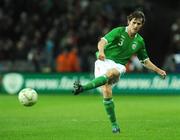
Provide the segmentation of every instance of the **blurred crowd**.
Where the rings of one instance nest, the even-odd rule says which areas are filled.
[[[168,52],[166,59],[165,57],[164,67],[167,71],[172,72],[176,72],[180,73],[180,14],[179,17],[175,19],[176,20],[172,23],[171,27],[170,36],[170,48]]]
[[[30,72],[93,72],[94,68],[95,54],[97,50],[97,42],[102,36],[116,26],[126,25],[126,16],[135,9],[139,8],[145,12],[147,19],[144,29],[141,33],[145,40],[148,48],[149,54],[155,63],[169,71],[174,72],[180,71],[180,19],[179,2],[176,0],[170,9],[168,5],[163,5],[160,3],[156,3],[146,0],[103,0],[99,1],[95,0],[29,0],[31,1],[23,0],[0,0],[0,71],[3,72],[11,71]],[[128,72],[134,72],[145,71],[135,55],[133,57],[127,66]],[[172,60],[174,63],[174,67],[169,69]]]

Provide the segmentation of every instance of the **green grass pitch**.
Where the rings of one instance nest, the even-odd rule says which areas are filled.
[[[110,123],[104,109],[101,95],[95,95],[89,94],[77,96],[62,94],[64,95],[39,95],[39,99],[37,104],[31,107],[23,107],[18,101],[16,95],[6,95],[0,94],[0,140],[180,140],[180,96],[142,96],[144,95],[137,96],[133,95],[129,96],[115,95],[114,98],[116,109],[115,107],[118,122],[120,122],[122,134],[112,134]]]

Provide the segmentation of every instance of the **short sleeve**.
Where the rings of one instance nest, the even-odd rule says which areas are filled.
[[[142,63],[146,60],[149,59],[148,55],[146,50],[144,41],[142,41],[142,46],[137,53],[137,56],[141,63]]]
[[[118,28],[115,28],[108,33],[102,38],[107,41],[107,43],[111,42],[120,35],[120,27],[116,27]]]

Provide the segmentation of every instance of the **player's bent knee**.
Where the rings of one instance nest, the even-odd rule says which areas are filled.
[[[109,78],[118,77],[120,74],[118,70],[114,68],[113,68],[109,70],[106,74]]]
[[[119,71],[114,68],[110,70],[106,73],[106,74],[109,79],[108,82],[108,84],[112,84],[116,83],[119,79],[120,74]]]

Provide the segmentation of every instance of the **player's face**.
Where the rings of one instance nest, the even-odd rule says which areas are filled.
[[[137,18],[134,18],[130,21],[128,21],[128,32],[130,35],[134,35],[135,34],[140,30],[143,25],[142,20],[141,18],[135,19]]]

